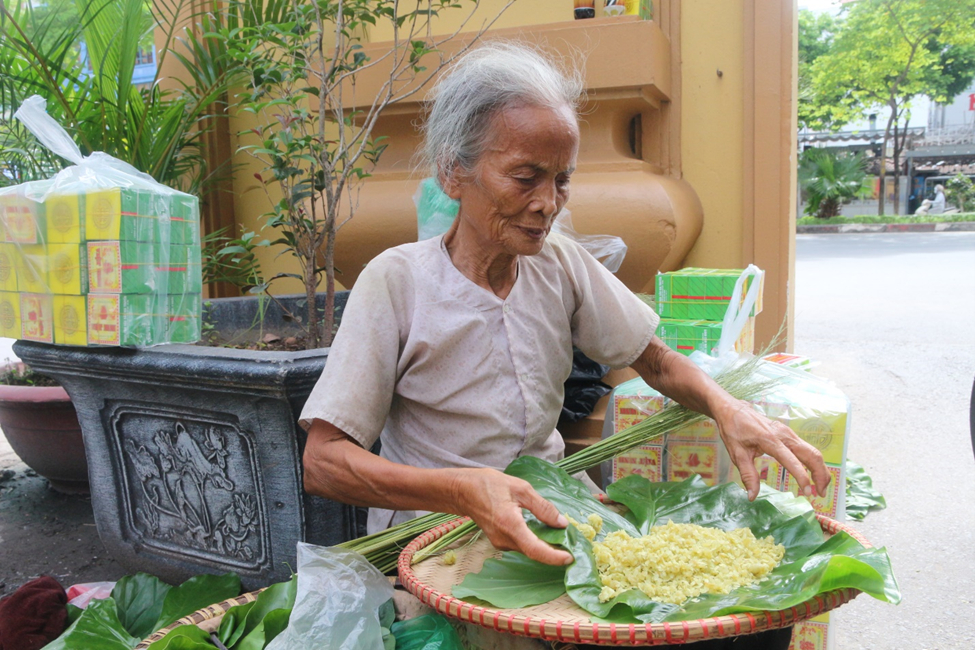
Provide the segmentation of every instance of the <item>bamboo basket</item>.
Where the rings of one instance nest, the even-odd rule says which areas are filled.
[[[484,538],[456,549],[457,563],[448,567],[435,558],[412,565],[413,554],[466,521],[463,517],[432,529],[409,544],[400,555],[398,566],[400,582],[423,603],[441,614],[469,623],[516,635],[566,643],[599,645],[638,646],[690,643],[710,639],[744,635],[793,625],[845,604],[861,593],[854,589],[839,589],[819,595],[795,607],[786,610],[745,613],[682,621],[642,624],[591,623],[588,613],[581,609],[565,594],[550,603],[517,610],[506,610],[472,604],[450,596],[450,589],[468,573],[479,570],[484,560],[495,555],[496,551]],[[856,530],[817,513],[817,518],[824,533],[847,532],[867,548],[871,546]]]
[[[160,629],[139,643],[134,650],[145,650],[153,643],[162,639],[172,630],[183,625],[195,625],[209,632],[216,631],[224,615],[233,607],[255,601],[257,597],[264,589],[262,588],[203,608],[181,618],[169,625]]]
[[[450,584],[456,573],[467,574],[471,564],[481,562],[496,552],[486,541],[466,547],[458,555],[457,569],[445,574],[443,565],[434,560],[411,567],[412,556],[419,550],[465,522],[467,518],[459,518],[424,533],[405,548],[400,556],[398,567],[401,584],[423,604],[446,616],[503,632],[569,644],[615,645],[622,646],[675,644],[748,634],[789,626],[833,609],[855,598],[860,592],[853,589],[841,589],[823,594],[789,610],[739,614],[688,621],[639,625],[597,624],[589,622],[588,616],[565,596],[545,605],[519,610],[500,610],[474,605],[448,595]],[[159,630],[138,644],[134,650],[145,650],[180,625],[196,625],[207,631],[216,631],[224,615],[233,607],[255,601],[263,588],[200,609]],[[872,546],[860,533],[852,528],[821,515],[816,515],[824,532],[830,535],[840,531],[845,531],[866,547]],[[572,650],[575,645],[561,645],[559,650]]]

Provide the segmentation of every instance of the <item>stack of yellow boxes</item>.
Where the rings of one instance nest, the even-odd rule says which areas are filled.
[[[0,194],[0,336],[69,345],[137,346],[171,342],[191,342],[199,340],[202,280],[198,201],[195,197],[169,191],[115,188],[68,194],[48,194],[43,202],[36,202],[18,193]]]

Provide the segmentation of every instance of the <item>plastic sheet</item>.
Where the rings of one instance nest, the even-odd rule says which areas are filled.
[[[84,583],[71,586],[67,590],[68,604],[75,606],[81,609],[85,609],[92,600],[104,599],[111,596],[116,583],[112,582],[104,582]]]
[[[46,148],[73,164],[52,178],[0,189],[0,336],[69,345],[145,346],[171,342],[194,342],[200,338],[201,322],[202,269],[198,198],[165,186],[130,165],[99,151],[84,157],[64,129],[45,112],[46,101],[36,95],[26,100],[15,114]]]
[[[384,647],[382,623],[380,619],[380,608],[393,597],[393,589],[386,577],[358,553],[336,547],[322,547],[300,542],[297,547],[298,579],[297,594],[288,627],[267,646],[267,650],[304,650],[311,647],[320,650],[376,650]]]
[[[457,633],[444,616],[437,614],[428,614],[399,622],[393,624],[391,630],[396,640],[396,650],[465,650]]]
[[[783,423],[821,452],[831,477],[827,493],[809,499],[817,512],[842,520],[845,512],[845,466],[852,406],[846,395],[830,382],[807,372],[786,367],[774,363],[762,362],[757,372],[763,377],[778,379],[779,385],[752,401],[754,408],[768,417]],[[626,452],[603,466],[603,476],[610,482],[631,474],[639,474],[653,481],[682,480],[692,474],[699,474],[710,486],[733,480],[740,483],[740,478],[725,449],[714,420],[708,419],[668,433],[662,440]],[[664,408],[670,401],[638,378],[619,385],[614,391],[611,409],[603,431],[604,438],[627,428]],[[756,460],[760,481],[776,489],[798,493],[798,484],[773,457],[763,456]],[[689,358],[712,376],[729,366],[742,361],[733,353],[714,358],[695,351]]]

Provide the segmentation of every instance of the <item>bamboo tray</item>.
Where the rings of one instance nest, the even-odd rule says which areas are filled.
[[[208,632],[215,632],[218,628],[223,616],[233,607],[255,601],[257,597],[264,589],[259,589],[203,608],[181,618],[169,625],[160,629],[137,644],[133,650],[145,650],[153,643],[162,639],[172,630],[183,625],[195,625]]]
[[[415,553],[467,520],[462,518],[432,529],[409,544],[398,558],[399,581],[423,603],[449,617],[511,634],[561,642],[625,646],[676,644],[743,635],[789,626],[841,606],[856,597],[861,592],[854,589],[840,589],[821,594],[795,607],[786,610],[745,613],[683,621],[642,624],[592,623],[589,615],[564,594],[549,603],[521,609],[507,610],[473,604],[451,596],[451,589],[469,573],[479,571],[485,560],[500,553],[484,538],[456,549],[457,563],[448,567],[435,557],[411,566]],[[822,515],[816,515],[822,529],[828,536],[843,530],[866,547],[872,546],[854,529]]]

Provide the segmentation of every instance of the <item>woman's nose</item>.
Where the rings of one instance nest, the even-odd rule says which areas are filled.
[[[531,203],[530,208],[533,212],[538,212],[547,218],[554,216],[558,209],[558,191],[554,180],[550,182],[540,183],[537,187]]]

